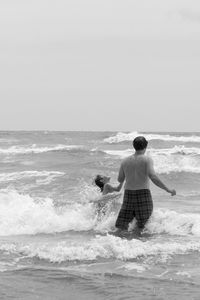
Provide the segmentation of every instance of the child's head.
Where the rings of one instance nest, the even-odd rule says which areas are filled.
[[[100,188],[101,192],[103,192],[104,185],[109,182],[110,178],[110,177],[99,175],[97,175],[94,181],[96,185]]]

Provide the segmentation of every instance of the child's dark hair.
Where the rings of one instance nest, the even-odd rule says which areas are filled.
[[[103,181],[102,183],[103,177],[101,175],[97,175],[94,181],[96,185],[100,188],[101,192],[103,192],[104,185]]]

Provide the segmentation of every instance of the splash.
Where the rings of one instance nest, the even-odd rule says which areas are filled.
[[[172,210],[164,209],[156,209],[153,214],[151,219],[147,226],[147,230],[151,233],[161,234],[166,233],[172,235],[186,236],[191,235],[200,237],[200,216],[199,214],[191,213],[182,213],[182,214]]]
[[[115,223],[120,206],[121,199],[118,197],[111,197],[110,201],[106,200],[103,209],[97,205],[98,203],[84,199],[79,202],[67,202],[67,198],[65,205],[59,206],[57,202],[50,198],[46,198],[42,199],[38,198],[34,198],[27,194],[21,194],[14,190],[5,189],[0,191],[0,236],[27,234],[49,233],[53,233],[73,230],[79,232],[91,230],[94,232],[106,233],[115,229]],[[183,214],[170,210],[156,209],[151,219],[147,225],[147,229],[150,234],[159,234],[166,233],[170,235],[189,236],[189,235],[200,236],[200,215],[188,213]]]
[[[40,199],[35,199],[27,194],[19,194],[18,191],[5,189],[0,191],[0,236],[13,235],[26,234],[49,233],[61,232],[71,230],[81,231],[93,229],[96,221],[94,205],[91,203],[84,205],[80,203],[75,203],[72,205],[67,205],[61,208],[57,207],[54,200],[50,198]]]

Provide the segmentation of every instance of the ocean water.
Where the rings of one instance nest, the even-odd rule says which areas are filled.
[[[200,295],[200,133],[87,132],[58,132],[0,132],[0,299],[142,299],[199,299]],[[149,141],[148,153],[153,157],[156,170],[160,177],[168,186],[177,190],[177,197],[172,197],[164,191],[152,185],[152,192],[154,203],[154,211],[143,235],[139,238],[131,234],[126,237],[120,237],[113,235],[115,221],[122,201],[123,192],[111,194],[99,202],[101,195],[93,180],[96,174],[103,174],[111,176],[111,182],[117,185],[117,175],[121,160],[132,153],[132,139],[139,134],[144,134]],[[134,229],[134,221],[130,228]]]

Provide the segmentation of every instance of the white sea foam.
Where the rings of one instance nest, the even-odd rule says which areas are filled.
[[[75,230],[77,231],[94,229],[96,219],[95,216],[95,206],[91,203],[86,204],[76,203],[62,208],[62,211],[54,206],[55,200],[50,198],[40,199],[34,199],[27,194],[20,194],[14,190],[5,189],[0,191],[0,235],[11,235],[26,234],[49,233],[60,232],[70,230]]]
[[[147,154],[152,156],[155,164],[155,168],[158,173],[182,172],[200,173],[200,148],[193,147],[189,148],[182,146],[174,146],[173,148],[159,149],[148,148]],[[125,150],[104,150],[104,152],[117,158],[119,157],[122,159],[134,153],[132,149],[127,149]]]
[[[176,157],[172,156],[168,156],[168,157],[163,155],[157,156],[152,155],[153,159],[154,159],[155,167],[156,171],[161,174],[167,174],[171,172],[175,172],[177,173],[181,172],[194,173],[200,173],[200,159],[195,157],[185,156]]]
[[[54,171],[22,171],[20,172],[1,173],[0,174],[0,182],[6,182],[15,181],[32,178],[37,178],[38,183],[44,182],[46,181],[50,182],[56,178],[64,175],[65,174],[64,172]]]
[[[147,149],[147,153],[157,155],[164,155],[168,156],[173,155],[200,155],[200,148],[198,147],[186,147],[182,145],[176,145],[176,146],[169,148],[159,148],[157,149],[153,148],[149,148]],[[129,155],[133,154],[133,149],[126,149],[124,150],[104,150],[104,152],[110,155],[119,156],[123,158]]]
[[[126,264],[119,267],[116,269],[125,269],[129,271],[135,270],[140,273],[145,271],[148,267],[146,265],[144,266],[138,264],[134,262],[130,262],[132,263],[126,263]]]
[[[116,156],[122,158],[128,157],[128,156],[133,154],[133,150],[131,149],[127,149],[125,150],[104,150],[104,152],[112,156]]]
[[[148,241],[144,242],[136,239],[130,240],[122,239],[118,237],[108,235],[106,236],[98,236],[88,241],[83,242],[73,241],[63,241],[52,244],[47,242],[42,244],[32,243],[25,244],[17,243],[4,243],[0,245],[0,250],[29,257],[36,257],[53,262],[58,262],[78,260],[81,261],[86,260],[90,261],[99,258],[113,258],[126,261],[132,259],[153,257],[157,260],[161,260],[166,261],[171,256],[177,254],[183,254],[192,251],[200,251],[200,241],[192,242],[191,241],[185,242],[178,242],[168,241],[164,242],[152,241]]]
[[[176,275],[181,276],[182,276],[186,277],[191,278],[191,274],[189,272],[183,271],[178,271],[176,274]]]
[[[154,233],[158,234],[163,233],[167,233],[171,235],[180,235],[185,236],[189,235],[200,236],[200,216],[199,214],[191,213],[178,213],[178,212],[166,209],[156,209],[153,214],[150,221],[147,226],[147,228],[150,233]]]
[[[179,213],[175,211],[167,209],[162,209],[158,208],[153,210],[154,211],[152,216],[146,226],[147,230],[150,234],[168,234],[171,236],[191,236],[200,237],[200,214],[194,213]],[[107,232],[113,229],[116,219],[119,207],[118,205],[118,209],[114,212],[109,213],[102,219],[100,223],[96,224],[94,229],[100,232]],[[130,230],[134,228],[136,223],[135,219],[130,226]]]
[[[63,145],[61,144],[53,146],[48,146],[44,147],[44,146],[39,147],[34,144],[30,146],[12,146],[8,148],[0,148],[0,154],[10,154],[8,155],[14,154],[12,155],[19,154],[28,154],[33,153],[37,154],[42,153],[54,151],[59,151],[68,150],[68,151],[76,149],[81,149],[84,147],[80,145]]]
[[[119,132],[114,136],[112,136],[105,139],[104,140],[105,143],[120,143],[126,141],[131,141],[136,137],[139,135],[145,136],[148,141],[155,140],[167,141],[176,142],[187,142],[200,143],[200,136],[195,135],[187,136],[174,136],[167,134],[143,134],[137,132],[133,132],[127,133]]]
[[[60,242],[50,239],[36,241],[32,240],[28,242],[24,239],[20,239],[19,242],[2,242],[0,246],[0,250],[16,254],[21,256],[36,257],[53,262],[58,262],[78,260],[94,260],[100,257],[105,258],[112,258],[124,260],[153,257],[157,260],[164,260],[172,255],[188,253],[190,251],[200,251],[200,244],[199,240],[200,232],[200,215],[192,213],[180,213],[166,209],[155,209],[153,215],[147,225],[147,231],[151,234],[162,237],[164,234],[168,234],[168,239],[157,238],[144,241],[140,240],[128,240],[110,235],[91,237],[87,240],[73,239]],[[97,211],[92,203],[74,203],[63,208],[56,208],[52,199],[48,198],[42,200],[34,199],[28,195],[22,195],[14,191],[0,190],[0,236],[28,234],[49,233],[64,232],[73,230],[78,231],[85,231],[92,230],[101,233],[106,233],[113,229],[118,211],[111,211],[109,207],[105,215],[99,218]],[[137,270],[134,265],[130,268]]]

